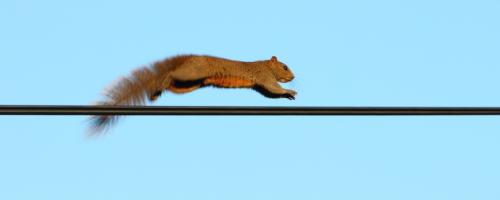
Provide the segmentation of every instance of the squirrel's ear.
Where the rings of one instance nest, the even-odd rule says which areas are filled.
[[[271,61],[273,62],[277,62],[277,57],[276,56],[272,56]]]

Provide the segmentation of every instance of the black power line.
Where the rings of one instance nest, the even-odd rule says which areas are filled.
[[[274,115],[278,116],[291,115],[298,115],[302,116],[309,115],[396,115],[500,115],[500,107],[270,107],[248,106],[136,106],[132,107],[126,106],[95,106],[73,105],[0,105],[0,115]]]

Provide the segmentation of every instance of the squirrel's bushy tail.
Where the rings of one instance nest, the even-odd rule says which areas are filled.
[[[110,88],[105,91],[105,100],[97,102],[97,105],[116,106],[135,106],[144,105],[148,102],[156,99],[155,97],[161,93],[168,83],[168,72],[175,67],[181,65],[187,56],[176,56],[160,62],[155,63],[150,67],[143,67],[134,71],[130,76],[121,78],[114,84]],[[93,116],[90,118],[91,126],[89,130],[89,134],[93,135],[104,132],[112,126],[117,120],[118,116],[114,115],[104,115],[100,116]]]

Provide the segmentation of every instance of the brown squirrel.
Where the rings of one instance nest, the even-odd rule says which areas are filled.
[[[135,70],[130,77],[121,79],[106,92],[107,99],[98,103],[98,105],[144,105],[148,99],[151,102],[156,100],[162,93],[165,90],[178,94],[187,93],[202,87],[211,86],[222,88],[252,88],[267,97],[274,98],[287,98],[291,100],[295,99],[296,91],[282,88],[277,82],[288,82],[295,78],[288,66],[281,62],[274,56],[269,60],[262,60],[251,62],[245,62],[210,56],[192,55],[181,55],[168,58],[162,61],[156,62],[149,67],[145,67]],[[115,116],[92,116],[92,132],[96,133],[106,129],[118,118]]]

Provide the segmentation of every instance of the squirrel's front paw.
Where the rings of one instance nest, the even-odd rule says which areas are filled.
[[[297,93],[296,91],[292,90],[286,90],[288,91],[284,94],[284,98],[285,97],[291,100],[295,100],[295,96]]]

